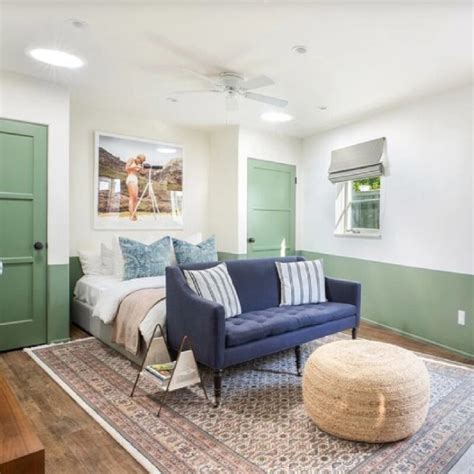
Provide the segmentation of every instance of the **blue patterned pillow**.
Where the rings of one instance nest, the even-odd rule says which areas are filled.
[[[165,274],[165,267],[172,265],[172,249],[169,237],[165,237],[149,245],[124,237],[119,237],[119,242],[124,262],[123,280],[128,280],[138,278],[157,276],[161,276]]]
[[[190,243],[185,241],[173,238],[173,243],[177,264],[182,264],[206,262],[213,262],[218,260],[216,246],[214,237],[211,237],[206,240],[196,245]]]

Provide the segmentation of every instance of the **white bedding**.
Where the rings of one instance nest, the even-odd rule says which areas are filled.
[[[121,301],[128,295],[134,291],[142,289],[157,288],[165,287],[165,276],[142,278],[123,281],[113,276],[97,275],[85,275],[78,280],[75,287],[74,294],[77,299],[86,303],[93,308],[93,316],[98,317],[106,324],[112,323],[115,317]],[[166,315],[166,301],[161,301],[150,310],[140,325],[139,329],[147,344],[152,337],[155,326],[158,322],[164,327]]]
[[[78,299],[86,303],[91,307],[95,307],[102,293],[113,286],[120,282],[120,280],[114,276],[96,275],[84,275],[77,281],[74,292],[74,296]]]

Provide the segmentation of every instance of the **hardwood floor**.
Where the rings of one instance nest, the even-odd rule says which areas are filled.
[[[437,357],[474,366],[474,360],[452,352],[432,344],[401,335],[393,331],[371,324],[362,321],[358,333],[358,337],[363,339],[376,340],[400,346],[415,352],[425,353],[435,357]],[[348,335],[351,331],[347,331]]]
[[[20,350],[0,354],[0,376],[5,378],[19,400],[25,413],[29,418],[45,448],[45,472],[53,474],[112,473],[142,473],[146,472],[121,446],[88,415],[25,353]],[[84,337],[85,333],[74,331],[76,337]]]
[[[50,378],[44,373],[28,355],[21,351],[12,351],[0,354],[0,377],[5,377],[21,404],[23,409],[32,422],[39,437],[45,447],[46,457],[46,473],[52,473],[137,473],[147,472],[88,415]],[[369,339],[382,341],[398,345],[417,352],[421,352],[463,363],[473,364],[473,361],[433,345],[415,340],[376,326],[362,323],[359,332],[359,337]],[[71,338],[76,339],[87,337],[87,333],[73,326],[71,330]]]

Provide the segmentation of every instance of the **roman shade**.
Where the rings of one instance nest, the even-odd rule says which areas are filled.
[[[334,183],[367,178],[380,176],[383,175],[383,164],[382,160],[385,146],[385,137],[380,138],[332,151],[329,172],[329,180]]]

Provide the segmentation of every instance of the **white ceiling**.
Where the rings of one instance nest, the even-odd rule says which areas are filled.
[[[237,123],[297,136],[304,136],[406,101],[472,82],[472,4],[455,2],[417,3],[373,3],[335,2],[328,4],[313,2],[181,2],[128,3],[124,2],[25,2],[3,3],[1,42],[1,68],[68,84],[74,101],[86,101],[124,113],[171,121],[182,125],[207,129],[227,123]],[[197,88],[206,86],[182,68],[210,75],[226,70],[239,72],[248,78],[261,74],[270,76],[277,84],[256,91],[289,100],[288,110],[296,119],[288,124],[264,124],[259,119],[260,113],[269,109],[264,105],[241,99],[239,113],[226,113],[224,96],[215,94],[183,96],[174,105],[165,99],[178,89]],[[32,46],[54,46],[76,52],[87,60],[87,66],[81,70],[65,71],[41,65],[24,54],[25,49]],[[80,32],[65,21],[72,17],[88,22],[88,27]],[[308,46],[308,54],[299,56],[290,51],[295,43]],[[326,111],[318,110],[321,105],[328,106]]]

